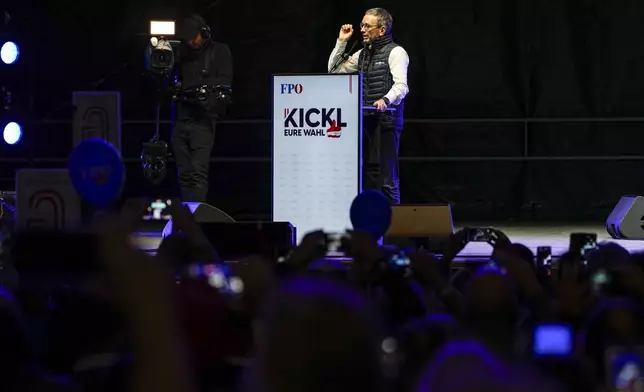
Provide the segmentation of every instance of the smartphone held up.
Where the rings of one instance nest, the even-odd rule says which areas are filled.
[[[143,216],[143,221],[167,221],[171,220],[172,216],[169,209],[172,203],[170,199],[151,199],[148,204],[145,212]]]

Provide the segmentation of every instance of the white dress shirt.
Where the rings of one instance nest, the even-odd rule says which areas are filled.
[[[407,73],[409,62],[409,57],[406,51],[400,45],[391,50],[388,60],[390,71],[393,77],[393,85],[389,91],[385,96],[389,101],[391,105],[396,105],[402,102],[402,101],[409,92],[409,88],[407,82]],[[345,61],[334,73],[355,73],[359,72],[358,66],[358,62],[360,54],[363,49],[360,49]],[[328,65],[328,71],[331,72],[331,68],[345,51],[347,43],[337,40],[334,48],[329,58]]]

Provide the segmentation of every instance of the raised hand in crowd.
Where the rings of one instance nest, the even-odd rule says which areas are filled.
[[[216,251],[212,246],[210,242],[195,219],[189,208],[183,205],[179,199],[173,199],[169,208],[172,215],[172,229],[173,233],[180,233],[185,236],[190,245],[192,261],[197,262],[216,262],[220,261]]]
[[[639,300],[644,300],[644,270],[640,264],[633,259],[629,259],[628,261],[614,263],[614,269],[616,277],[625,292],[625,294]]]
[[[560,258],[558,269],[553,275],[556,303],[556,312],[559,317],[571,323],[577,324],[582,321],[584,316],[591,306],[593,293],[586,272],[582,263],[577,256],[570,252],[565,254]]]
[[[306,270],[310,264],[324,256],[326,252],[326,234],[322,231],[314,231],[305,235],[298,246],[294,248],[290,254],[283,261],[288,269],[294,272],[300,272]]]
[[[184,353],[182,334],[178,325],[172,297],[173,280],[171,274],[163,268],[163,264],[133,248],[129,240],[130,231],[143,212],[146,204],[141,200],[133,200],[125,204],[120,214],[104,221],[100,230],[100,245],[105,272],[117,291],[124,311],[130,323],[139,365],[133,377],[133,391],[149,391],[188,392],[193,390],[192,379]]]
[[[546,294],[538,280],[534,266],[534,260],[524,260],[521,255],[519,248],[513,246],[509,239],[505,234],[498,230],[493,230],[493,239],[489,242],[493,248],[493,252],[491,258],[501,266],[515,282],[519,294],[532,311],[540,315],[539,317],[544,317],[549,310],[549,303]]]
[[[435,256],[424,250],[420,250],[408,254],[410,261],[411,268],[414,274],[414,278],[422,288],[429,303],[433,297],[442,301],[449,312],[457,317],[461,316],[462,308],[462,295],[450,285],[450,273],[445,271],[445,264],[451,265],[451,260],[440,260]]]
[[[377,279],[378,272],[377,268],[379,263],[385,260],[385,253],[371,234],[365,231],[358,230],[348,232],[348,236],[343,239],[343,247],[345,248],[347,255],[351,257],[354,261],[350,270],[350,275],[356,283],[367,282]]]
[[[232,275],[238,278],[243,285],[243,289],[240,294],[234,301],[234,308],[252,314],[256,313],[262,301],[270,294],[277,284],[277,277],[274,270],[273,262],[263,257],[256,255],[251,255],[240,260],[229,264]]]
[[[460,252],[464,250],[467,245],[468,238],[467,237],[469,229],[465,228],[457,231],[449,237],[444,250],[441,260],[444,264],[443,265],[444,270],[451,274],[451,264],[453,260]]]

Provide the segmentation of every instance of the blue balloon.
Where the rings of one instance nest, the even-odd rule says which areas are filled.
[[[366,190],[359,194],[352,203],[350,210],[350,217],[354,230],[360,230],[367,231],[376,239],[381,239],[390,227],[392,216],[392,211],[391,206],[388,200],[381,192],[374,190]]]
[[[100,138],[91,138],[83,141],[73,150],[69,158],[68,169],[72,183],[80,197],[87,202],[97,208],[104,208],[109,206],[119,199],[125,183],[125,168],[119,151],[108,142]]]

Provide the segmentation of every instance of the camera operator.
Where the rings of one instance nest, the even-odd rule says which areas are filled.
[[[208,178],[210,159],[215,137],[215,127],[217,119],[224,113],[226,101],[216,94],[221,85],[229,90],[232,80],[232,57],[229,47],[225,44],[211,40],[211,29],[200,15],[191,15],[178,24],[178,34],[186,43],[186,49],[182,50],[178,59],[178,73],[179,81],[176,87],[177,110],[172,139],[172,144],[177,166],[183,201],[206,202],[208,190]]]

